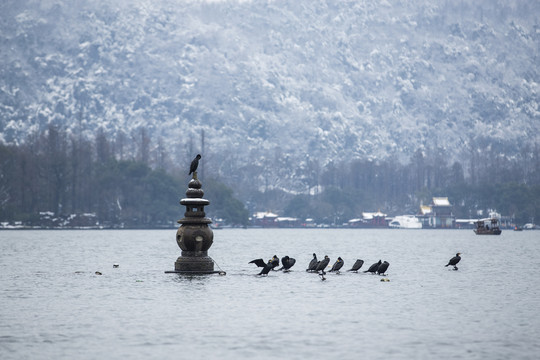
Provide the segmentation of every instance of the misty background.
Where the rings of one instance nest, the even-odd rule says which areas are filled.
[[[210,206],[238,209],[229,222],[239,224],[253,211],[271,210],[287,216],[313,217],[322,222],[355,217],[362,211],[383,210],[392,214],[413,213],[432,196],[449,196],[458,216],[468,217],[491,208],[527,223],[540,213],[539,84],[540,8],[539,1],[303,1],[4,1],[0,5],[0,220],[33,220],[41,210],[65,214],[95,212],[102,222],[162,223],[180,217],[177,202],[187,187],[189,162],[198,153],[204,154],[199,171],[204,185],[228,195]]]

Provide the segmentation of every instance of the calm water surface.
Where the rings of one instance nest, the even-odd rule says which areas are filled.
[[[214,231],[215,239],[209,254],[227,274],[191,277],[163,273],[172,269],[180,251],[175,242],[175,230],[53,231],[0,231],[0,359],[215,359],[287,358],[292,359],[538,359],[540,349],[540,231],[505,232],[500,236],[477,236],[470,230],[366,230],[338,229],[312,230],[266,229],[230,230]],[[364,268],[380,259],[389,261],[388,282],[381,282],[381,276],[358,273],[328,274],[326,281],[304,271],[314,252],[321,258],[327,253],[333,263],[338,256],[343,257],[347,270],[358,257],[365,260]],[[290,273],[272,272],[265,279],[255,276],[259,269],[247,262],[255,258],[267,259],[274,255],[296,257],[297,263]],[[458,272],[443,266],[458,251],[463,253]]]

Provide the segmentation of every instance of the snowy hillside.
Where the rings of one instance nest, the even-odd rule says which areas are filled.
[[[6,0],[0,6],[0,141],[19,142],[32,130],[44,131],[50,123],[66,128],[74,134],[93,136],[100,127],[114,137],[121,131],[129,137],[145,127],[155,147],[162,140],[171,160],[185,163],[189,145],[200,151],[200,135],[204,129],[206,167],[222,176],[241,182],[246,166],[256,177],[254,183],[262,186],[264,177],[274,185],[294,188],[294,183],[287,180],[315,162],[317,167],[346,158],[382,158],[392,156],[406,162],[417,149],[442,148],[452,158],[462,158],[477,146],[488,146],[513,157],[524,145],[538,143],[540,126],[539,96],[540,8],[539,1],[481,0],[470,2],[438,1],[329,1],[306,0],[282,1],[170,1],[162,0],[116,1]]]

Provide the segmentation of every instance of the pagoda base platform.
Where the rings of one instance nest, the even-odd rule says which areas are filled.
[[[213,274],[226,275],[226,272],[224,271],[214,271],[216,270],[210,271],[181,271],[174,270],[170,271],[165,271],[165,273],[172,273],[186,275],[208,275]]]
[[[227,274],[222,270],[218,271],[214,270],[214,262],[212,258],[207,255],[206,251],[202,252],[195,252],[183,251],[181,256],[180,256],[175,263],[175,269],[171,271],[166,271],[166,273],[173,273],[189,275],[196,275],[217,274],[223,275]]]

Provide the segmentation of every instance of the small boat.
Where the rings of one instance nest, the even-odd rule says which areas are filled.
[[[422,227],[422,223],[413,215],[400,215],[402,216],[397,216],[389,223],[389,227],[393,228],[408,229],[421,229]]]
[[[212,230],[219,230],[223,229],[223,225],[222,227],[219,223],[212,223],[209,225]]]
[[[499,226],[499,220],[496,218],[488,218],[486,219],[481,219],[477,221],[474,223],[476,227],[473,231],[478,235],[500,235],[502,231],[501,230]]]

